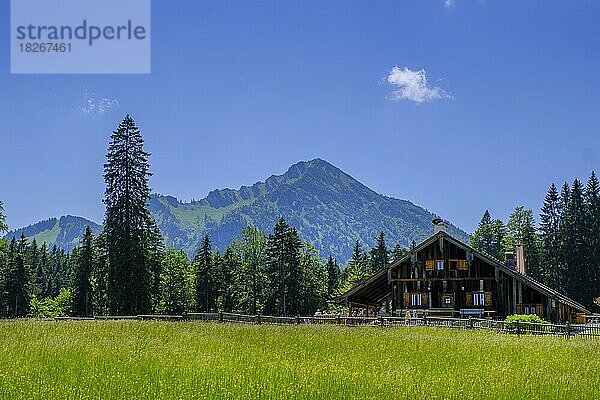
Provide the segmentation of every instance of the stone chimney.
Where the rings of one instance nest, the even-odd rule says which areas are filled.
[[[432,220],[432,222],[434,229],[434,234],[436,234],[441,231],[442,232],[446,233],[447,231],[448,225],[445,221],[440,218],[436,218]]]
[[[517,244],[516,247],[516,271],[524,275],[526,275],[526,263],[524,245],[522,244]]]

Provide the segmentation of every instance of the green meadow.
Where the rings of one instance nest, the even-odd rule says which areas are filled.
[[[477,331],[455,331],[436,328],[309,326],[266,326],[189,322],[99,321],[23,321],[0,322],[0,399],[226,399],[230,398],[299,399],[499,399],[597,399],[600,395],[600,340],[578,338],[515,336]]]

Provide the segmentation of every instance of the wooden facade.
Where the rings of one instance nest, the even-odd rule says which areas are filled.
[[[402,315],[407,311],[416,312],[420,314],[457,316],[482,316],[496,318],[502,318],[511,314],[536,314],[549,321],[556,322],[575,321],[578,314],[590,313],[583,306],[558,292],[541,284],[525,274],[525,266],[507,264],[474,249],[449,235],[445,230],[440,230],[417,246],[408,254],[353,288],[338,298],[336,302],[352,307],[375,308],[386,307],[392,315]]]

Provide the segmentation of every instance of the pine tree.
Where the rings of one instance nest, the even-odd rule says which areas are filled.
[[[567,273],[566,280],[566,291],[569,296],[578,301],[585,303],[585,279],[586,279],[584,267],[585,263],[585,227],[584,223],[585,213],[583,197],[583,186],[579,180],[575,179],[571,187],[566,209],[564,210],[563,227],[563,248]]]
[[[205,236],[199,249],[193,261],[193,266],[195,277],[195,294],[196,308],[198,312],[210,312],[216,310],[216,299],[213,272],[213,258],[211,242],[208,236]]]
[[[3,238],[3,234],[8,230],[2,202],[0,200],[0,317],[4,317],[8,316],[8,309],[7,286],[6,277],[7,279],[9,264],[9,251],[7,242]]]
[[[140,131],[131,117],[127,115],[111,136],[107,156],[107,161],[104,167],[104,178],[106,185],[104,201],[106,208],[104,227],[108,259],[108,298],[110,312],[114,314],[141,314],[150,312],[152,305],[152,274],[148,260],[148,239],[151,222],[147,203],[150,197],[150,189],[148,185],[148,179],[150,175],[148,159],[150,154],[143,149],[144,142]]]
[[[327,265],[328,285],[327,293],[330,300],[338,289],[339,285],[339,281],[341,273],[340,268],[336,260],[330,255],[328,259]]]
[[[364,253],[358,240],[355,243],[351,259],[348,261],[347,266],[341,274],[340,279],[340,283],[336,295],[342,294],[348,290],[353,286],[368,277],[371,273],[367,260],[366,254]]]
[[[376,239],[376,244],[374,248],[370,252],[370,260],[369,258],[370,268],[372,273],[376,272],[379,270],[387,267],[390,261],[389,258],[389,254],[385,240],[385,232],[381,231],[378,235]]]
[[[39,288],[39,297],[43,299],[49,296],[49,290],[50,290],[48,281],[49,271],[49,256],[47,248],[47,244],[44,242],[40,248],[40,258],[39,262],[38,267],[35,271],[35,277],[34,277],[36,286]]]
[[[407,254],[408,250],[401,245],[400,244],[396,244],[393,248],[391,252],[391,261],[395,261],[401,258]]]
[[[540,272],[543,282],[548,284],[552,287],[557,288],[562,280],[560,257],[560,240],[559,242],[560,230],[561,210],[558,192],[556,187],[553,182],[549,188],[542,207],[540,215],[541,263],[540,264],[541,268]]]
[[[230,244],[221,258],[222,285],[221,300],[221,310],[230,312],[234,310],[237,302],[237,297],[235,287],[235,274],[239,267],[240,262],[232,246]]]
[[[270,280],[270,287],[271,291],[266,310],[267,313],[274,313],[277,315],[294,315],[298,312],[300,300],[300,254],[301,242],[296,231],[288,225],[282,216],[275,226],[272,234],[267,237],[266,246],[267,264],[267,268]]]
[[[13,317],[23,317],[28,316],[31,299],[31,285],[32,281],[29,267],[25,262],[26,240],[22,235],[19,245],[15,247],[15,241],[13,237],[13,251],[10,257],[7,273],[5,290],[8,309],[8,316]]]
[[[37,242],[34,237],[30,246],[29,244],[27,255],[28,253],[27,260],[33,274],[33,279],[32,288],[34,293],[33,294],[37,296],[40,293],[41,289],[38,285],[38,274],[40,266],[40,257],[39,248]]]
[[[94,270],[94,263],[96,259],[94,245],[94,237],[91,229],[88,225],[87,227],[80,247],[74,251],[74,278],[72,292],[72,311],[75,316],[91,316],[93,313],[93,307],[92,274]]]
[[[4,213],[4,209],[2,201],[0,201],[0,237],[2,237],[4,232],[5,233],[8,229],[8,225],[6,223],[6,217]]]
[[[584,219],[585,239],[585,279],[583,296],[584,296],[584,305],[593,306],[593,300],[600,295],[600,184],[596,176],[595,172],[592,172],[585,189],[584,202],[585,215]]]
[[[477,229],[470,238],[470,243],[473,248],[483,251],[495,258],[502,260],[504,257],[503,242],[505,234],[505,230],[504,225],[500,219],[492,219],[491,215],[488,210],[486,210],[479,224]]]

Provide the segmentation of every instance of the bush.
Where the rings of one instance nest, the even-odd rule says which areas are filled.
[[[506,316],[505,322],[512,323],[516,322],[533,323],[549,323],[540,317],[538,315],[532,314],[527,315],[521,314],[514,314],[507,317]]]
[[[72,300],[72,296],[69,290],[64,289],[54,298],[45,298],[40,300],[35,297],[31,299],[31,312],[34,318],[52,318],[60,316],[68,316],[70,312]]]

